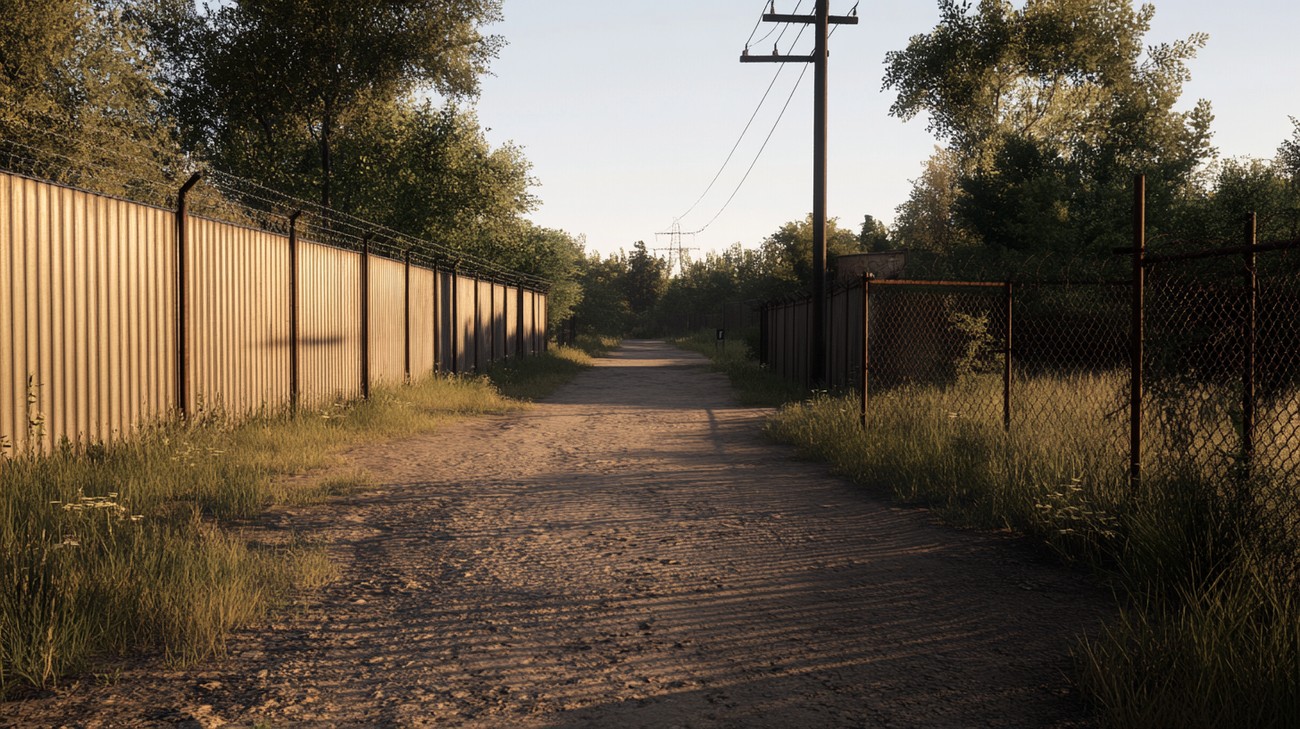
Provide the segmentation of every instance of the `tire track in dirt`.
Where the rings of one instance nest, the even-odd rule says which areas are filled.
[[[1005,539],[932,525],[923,512],[897,509],[760,437],[763,412],[734,405],[724,378],[703,370],[704,359],[653,342],[630,342],[547,401],[523,413],[458,423],[431,437],[366,446],[348,457],[385,485],[371,493],[327,506],[276,512],[281,527],[306,530],[329,545],[343,566],[343,578],[271,626],[235,637],[227,661],[186,671],[168,671],[148,662],[127,668],[114,686],[81,685],[49,697],[0,705],[0,721],[25,726],[247,725],[613,727],[1071,727],[1088,725],[1067,678],[1069,638],[1105,615],[1107,602],[1097,588]]]

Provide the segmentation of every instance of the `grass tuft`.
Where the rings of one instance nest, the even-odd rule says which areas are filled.
[[[580,336],[573,346],[554,346],[537,356],[503,361],[490,368],[487,376],[505,397],[528,402],[533,402],[544,398],[569,381],[578,373],[591,366],[594,358],[602,355],[617,346],[618,340],[607,337]]]
[[[211,409],[198,423],[149,425],[129,440],[77,449],[68,446],[48,455],[29,453],[0,458],[0,599],[0,697],[26,686],[52,687],[65,675],[86,672],[114,655],[155,650],[182,664],[221,654],[232,631],[262,619],[296,591],[320,587],[334,578],[335,569],[321,548],[300,542],[270,548],[253,545],[238,526],[275,504],[315,504],[366,488],[369,476],[359,472],[323,479],[303,475],[341,462],[343,449],[363,442],[432,432],[455,417],[515,410],[524,404],[501,393],[503,389],[536,394],[548,392],[591,360],[585,350],[558,348],[547,354],[493,370],[510,374],[500,390],[489,377],[430,377],[409,387],[377,387],[371,399],[289,414],[256,416],[237,425]],[[613,342],[594,341],[587,344],[594,351]]]
[[[719,346],[711,330],[698,332],[672,341],[675,346],[702,354],[710,359],[714,370],[724,374],[728,377],[739,401],[743,405],[754,407],[776,407],[803,399],[807,394],[804,389],[787,381],[750,358],[743,340],[727,342],[725,347]]]
[[[1017,383],[1020,402],[1049,404],[1059,418],[1013,419],[1010,434],[1001,425],[998,383],[974,375],[946,386],[904,386],[872,395],[868,429],[860,428],[856,396],[820,396],[784,408],[767,424],[770,435],[832,465],[858,482],[887,490],[899,501],[933,507],[952,522],[986,528],[1009,528],[1038,538],[1067,560],[1092,566],[1113,584],[1125,605],[1118,620],[1099,635],[1081,639],[1077,649],[1080,680],[1105,725],[1115,727],[1279,727],[1300,725],[1300,606],[1292,567],[1296,535],[1278,527],[1239,484],[1225,484],[1202,465],[1189,462],[1162,469],[1134,493],[1121,467],[1124,451],[1107,406],[1121,384],[1119,374],[1046,375]]]

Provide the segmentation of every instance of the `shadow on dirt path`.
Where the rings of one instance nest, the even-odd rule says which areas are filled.
[[[1070,638],[1105,615],[1107,602],[1096,587],[997,537],[959,532],[929,523],[924,512],[898,509],[761,438],[762,411],[735,406],[724,378],[704,370],[705,360],[658,342],[632,341],[543,403],[521,414],[461,422],[435,436],[368,446],[349,457],[386,485],[369,494],[324,507],[277,513],[284,527],[309,530],[328,543],[344,567],[341,580],[271,627],[237,636],[227,661],[183,672],[134,666],[112,687],[80,686],[47,698],[0,706],[0,719],[23,725],[330,725],[439,725],[495,727],[1086,727],[1082,708],[1068,685]]]

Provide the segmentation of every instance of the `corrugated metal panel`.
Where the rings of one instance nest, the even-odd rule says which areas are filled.
[[[0,433],[22,449],[27,435],[27,380],[32,375],[45,435],[37,447],[47,448],[63,437],[79,442],[113,439],[166,414],[175,407],[175,218],[169,211],[0,173]],[[193,217],[188,220],[190,268],[188,272],[191,398],[235,415],[286,404],[289,396],[288,251],[284,236]],[[521,312],[524,317],[525,350],[537,350],[545,297],[509,287],[415,267],[410,280],[411,370],[417,376],[432,371],[438,358],[444,370],[467,371],[478,365],[515,353]],[[360,255],[304,241],[300,243],[300,378],[304,405],[320,404],[360,394]],[[399,381],[404,371],[405,276],[402,263],[373,258],[370,265],[372,380]]]
[[[370,327],[370,373],[373,384],[401,384],[405,379],[405,268],[402,262],[371,256],[369,269],[370,281]]]
[[[456,292],[457,298],[456,307],[456,331],[459,356],[458,372],[467,372],[475,369],[475,347],[476,310],[475,299],[476,287],[474,278],[457,275]]]
[[[476,312],[474,333],[475,339],[476,370],[483,372],[492,361],[492,340],[490,335],[492,323],[492,287],[490,283],[476,280]]]
[[[16,354],[16,339],[20,323],[19,313],[15,305],[15,273],[13,260],[17,252],[12,211],[14,198],[11,190],[13,179],[8,175],[0,176],[0,328],[0,375],[0,443],[5,443],[11,448],[16,445],[17,431],[17,394],[13,361]]]
[[[4,307],[5,332],[0,333],[0,432],[21,449],[28,439],[27,380],[31,375],[37,400],[32,412],[44,416],[44,439],[32,446],[46,448],[64,438],[74,442],[108,440],[131,431],[140,422],[156,418],[171,409],[171,373],[158,373],[172,363],[171,290],[173,231],[169,212],[10,175],[0,175],[0,301]]]
[[[456,322],[454,288],[455,277],[453,273],[439,271],[436,276],[437,284],[437,308],[439,359],[439,366],[442,371],[452,373],[457,372],[457,358],[455,326]]]
[[[432,374],[434,368],[435,306],[434,273],[430,270],[418,267],[412,267],[410,277],[411,369],[412,380],[416,380]]]
[[[299,248],[300,283],[300,359],[303,402],[307,404],[327,404],[337,399],[360,397],[360,254],[302,241]]]
[[[493,351],[496,359],[503,359],[507,356],[506,341],[507,316],[506,307],[507,288],[499,284],[493,284],[493,327],[492,331],[493,343]]]
[[[506,355],[512,357],[517,354],[518,346],[518,322],[519,300],[519,289],[507,286],[505,290],[505,346]]]
[[[547,338],[549,330],[549,300],[547,296],[543,294],[538,294],[537,299],[540,306],[539,327],[539,336],[541,349],[545,349],[547,345]]]
[[[534,292],[525,290],[523,303],[524,325],[524,342],[526,355],[536,353],[535,322],[536,310],[535,303]]]
[[[189,253],[187,318],[189,322],[191,412],[201,413],[204,408],[218,409],[233,417],[261,410],[273,411],[287,405],[289,397],[288,238],[263,231],[192,217],[187,222]]]

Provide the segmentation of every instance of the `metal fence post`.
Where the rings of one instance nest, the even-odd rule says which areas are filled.
[[[481,355],[482,321],[481,313],[480,286],[481,281],[475,276],[473,279],[474,294],[473,337],[473,359],[472,370],[476,372],[479,371],[479,364]]]
[[[868,422],[869,386],[869,356],[870,352],[869,341],[869,303],[870,277],[869,273],[862,273],[863,298],[861,330],[862,334],[860,358],[861,365],[860,386],[860,426],[865,430]]]
[[[411,380],[411,273],[410,248],[403,251],[404,277],[404,325],[403,329],[404,347],[404,384],[410,384]]]
[[[1257,214],[1252,212],[1246,219],[1246,242],[1250,250],[1244,254],[1246,281],[1246,310],[1243,325],[1244,350],[1243,355],[1242,427],[1242,453],[1246,478],[1250,477],[1255,448],[1255,392],[1256,326],[1258,293],[1257,260]]]
[[[851,311],[851,290],[847,284],[844,290],[844,340],[844,385],[847,389],[851,384],[852,378],[851,374],[853,354],[852,349],[850,345],[852,337],[852,321],[853,317]]]
[[[516,357],[522,359],[525,355],[525,341],[524,292],[523,283],[518,283],[516,289],[517,295],[516,318]]]
[[[460,344],[460,338],[459,334],[460,324],[459,272],[458,266],[453,266],[451,273],[452,290],[451,295],[451,324],[450,339],[452,347],[451,370],[452,374],[459,374]]]
[[[811,390],[815,384],[819,385],[823,383],[819,377],[815,379],[813,369],[815,363],[824,363],[824,359],[818,357],[815,352],[816,346],[825,342],[823,337],[814,337],[814,323],[824,324],[824,305],[818,316],[814,318],[813,299],[809,297],[805,312],[805,323],[807,330],[804,366],[804,385],[806,389]]]
[[[1134,185],[1133,230],[1134,242],[1132,256],[1133,277],[1132,284],[1132,310],[1130,354],[1130,486],[1135,492],[1142,484],[1142,417],[1143,395],[1144,340],[1145,255],[1146,179],[1144,175],[1136,175]]]
[[[1011,427],[1013,362],[1012,357],[1013,323],[1013,285],[1011,281],[1007,281],[1005,285],[1005,317],[1004,368],[1003,418],[1004,430],[1010,433]]]
[[[176,327],[176,347],[175,392],[177,413],[183,420],[189,413],[188,405],[190,386],[189,378],[188,303],[188,228],[187,224],[188,210],[187,194],[201,179],[201,173],[194,173],[182,186],[178,192],[176,218],[176,292],[175,305]]]
[[[289,397],[291,410],[296,412],[300,403],[300,368],[299,273],[298,254],[297,221],[303,210],[298,210],[289,215],[289,236],[288,243],[289,265]]]
[[[369,264],[371,235],[367,234],[363,239],[360,261],[360,338],[361,342],[360,351],[360,370],[361,392],[363,399],[369,399],[371,386],[369,357],[370,347],[369,308]]]
[[[433,283],[432,287],[432,315],[433,373],[438,374],[442,372],[441,356],[442,352],[441,342],[442,326],[442,307],[441,303],[442,283],[442,275],[436,264],[432,264]]]

